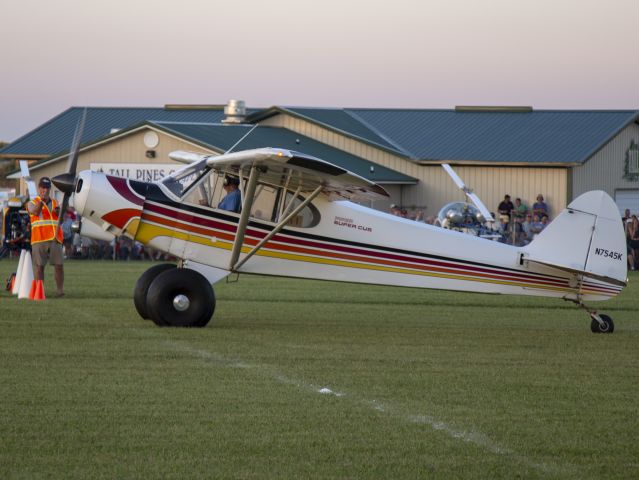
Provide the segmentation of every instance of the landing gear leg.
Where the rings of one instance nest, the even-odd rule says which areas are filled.
[[[614,333],[614,323],[611,317],[604,314],[600,314],[596,311],[586,306],[580,299],[576,300],[570,300],[573,302],[588,313],[591,319],[591,331],[594,333]]]

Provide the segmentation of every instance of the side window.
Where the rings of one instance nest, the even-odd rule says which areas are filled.
[[[251,210],[251,216],[257,219],[271,221],[273,220],[277,202],[279,189],[269,185],[259,184],[256,188],[255,196]]]
[[[208,188],[210,193],[209,201],[209,205],[215,209],[226,194],[223,187],[224,175],[220,172],[214,171],[207,180],[208,184]]]
[[[198,184],[192,187],[187,195],[184,199],[185,202],[202,206],[207,206],[215,208],[223,197],[225,193],[223,189],[223,175],[222,175],[212,169]]]
[[[319,211],[310,202],[296,215],[289,221],[288,225],[301,228],[309,228],[318,224],[320,219]],[[295,197],[293,193],[287,190],[283,207],[280,218],[284,218],[286,216],[301,204],[305,200],[300,196]]]

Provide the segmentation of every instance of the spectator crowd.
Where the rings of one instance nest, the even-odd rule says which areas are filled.
[[[518,196],[512,203],[510,195],[506,194],[503,200],[498,204],[499,221],[497,229],[502,235],[502,241],[511,245],[522,246],[531,242],[550,222],[550,209],[542,194],[537,194],[536,201],[530,209]]]

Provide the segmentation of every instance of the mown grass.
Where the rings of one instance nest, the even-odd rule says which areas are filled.
[[[241,276],[239,282],[216,284],[217,308],[213,321],[206,329],[161,329],[137,317],[131,299],[134,281],[151,264],[73,261],[66,264],[67,297],[35,303],[0,294],[0,478],[579,478],[639,478],[639,424],[637,404],[639,389],[639,355],[638,288],[633,282],[618,298],[599,305],[616,320],[613,335],[592,335],[586,314],[561,300],[467,294],[259,277]],[[17,262],[0,261],[0,278],[6,278]],[[46,291],[53,292],[52,272],[47,269]]]

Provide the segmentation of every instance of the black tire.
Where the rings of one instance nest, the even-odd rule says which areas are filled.
[[[594,319],[592,319],[591,324],[591,331],[594,333],[614,333],[614,323],[611,317],[607,315],[601,314],[599,316],[603,321],[605,325],[601,325]]]
[[[153,280],[161,273],[167,270],[175,268],[175,264],[164,263],[156,265],[146,270],[138,279],[134,288],[134,304],[137,311],[142,318],[147,320],[150,319],[146,304],[148,289]]]
[[[215,311],[215,297],[213,289],[207,279],[196,271],[184,268],[168,270],[159,274],[150,284],[147,295],[147,310],[151,319],[159,326],[184,327],[203,327],[207,325]],[[179,296],[184,296],[188,301],[188,307],[180,311],[174,304],[174,299]]]

